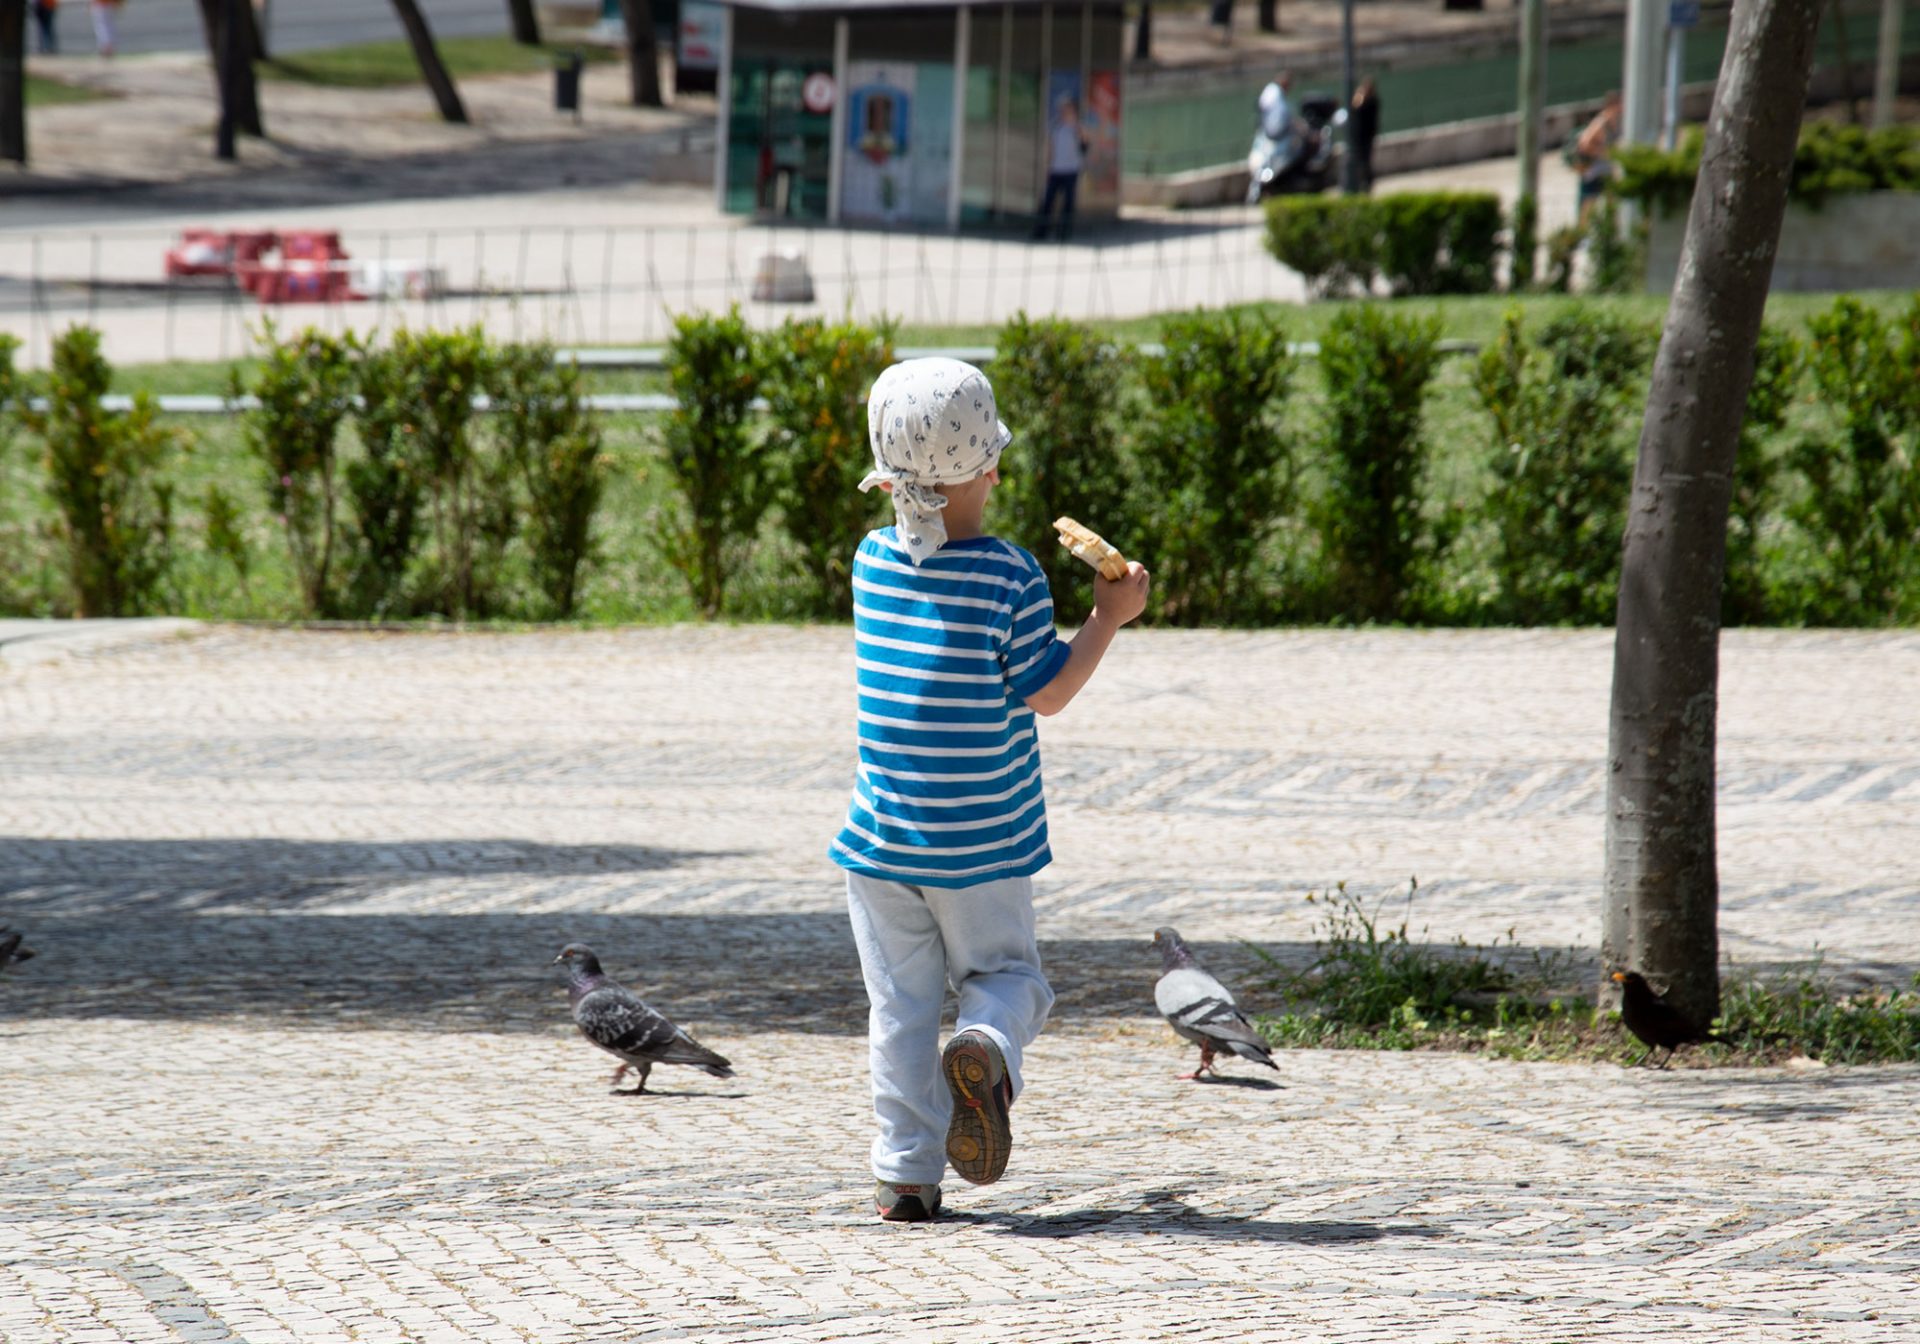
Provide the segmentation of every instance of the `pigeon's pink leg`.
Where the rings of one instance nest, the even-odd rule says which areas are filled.
[[[1198,1081],[1203,1073],[1213,1066],[1214,1050],[1210,1044],[1201,1044],[1201,1061],[1199,1066],[1194,1072],[1177,1076],[1177,1080],[1192,1081]]]

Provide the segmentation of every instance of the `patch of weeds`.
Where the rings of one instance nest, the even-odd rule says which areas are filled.
[[[1770,982],[1746,975],[1723,986],[1720,1016],[1715,1019],[1712,1032],[1720,1040],[1717,1049],[1749,1061],[1802,1055],[1831,1064],[1920,1061],[1920,974],[1915,975],[1907,989],[1873,988],[1845,992],[1816,963]]]

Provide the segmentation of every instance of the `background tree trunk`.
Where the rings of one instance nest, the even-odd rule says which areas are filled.
[[[0,158],[23,164],[28,160],[24,103],[27,0],[0,0]]]
[[[1258,0],[1257,11],[1257,26],[1259,31],[1266,33],[1276,33],[1280,32],[1279,13],[1280,0]]]
[[[621,10],[627,34],[629,55],[630,97],[632,106],[659,107],[664,106],[659,75],[659,63],[650,0],[621,0]]]
[[[416,0],[393,0],[394,7],[404,27],[423,77],[434,97],[444,122],[466,125],[468,118],[454,82],[439,54],[430,30]]]
[[[1150,3],[1142,3],[1136,25],[1132,59],[1137,62],[1146,63],[1152,59],[1152,7]]]
[[[247,0],[242,6],[243,40],[252,61],[269,61],[271,57],[266,44],[264,31],[255,7],[256,0]]]
[[[541,35],[533,0],[508,0],[508,7],[514,40],[519,43],[538,46],[541,42]]]
[[[1732,472],[1811,67],[1813,41],[1823,0],[1736,0],[1672,297],[1653,373],[1625,536],[1611,698],[1603,969],[1639,969],[1695,1024],[1705,1026],[1719,1011],[1715,773],[1719,617]],[[1617,988],[1603,977],[1603,1003],[1617,1002]]]
[[[241,133],[264,138],[263,119],[259,103],[257,80],[252,61],[244,56],[258,36],[250,0],[199,0],[199,9],[216,82],[216,90],[222,102],[223,115],[232,115],[234,128]],[[230,8],[240,14],[242,58],[233,71],[230,85],[226,54],[229,50],[225,30],[225,19]],[[229,97],[232,101],[231,108],[226,107]]]

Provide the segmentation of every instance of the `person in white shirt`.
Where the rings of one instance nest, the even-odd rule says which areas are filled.
[[[1261,132],[1277,144],[1283,140],[1292,124],[1293,114],[1289,98],[1293,75],[1288,71],[1282,71],[1262,89],[1257,99],[1257,110]]]
[[[1087,146],[1078,117],[1077,104],[1072,97],[1062,97],[1049,133],[1048,173],[1043,198],[1033,232],[1034,239],[1044,238],[1052,218],[1056,199],[1062,204],[1057,237],[1064,242],[1070,234],[1077,192],[1077,182],[1083,166]]]

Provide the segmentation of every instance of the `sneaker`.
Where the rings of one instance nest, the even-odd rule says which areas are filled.
[[[877,1182],[875,1197],[876,1211],[883,1220],[905,1222],[928,1221],[938,1216],[942,1205],[941,1191],[939,1184],[897,1184]]]
[[[956,1173],[972,1184],[988,1184],[998,1180],[1006,1168],[1011,1146],[1009,1111],[1013,1098],[1002,1055],[990,1039],[976,1030],[957,1032],[942,1053],[942,1071],[952,1098],[952,1114],[946,1143],[947,1155]]]

